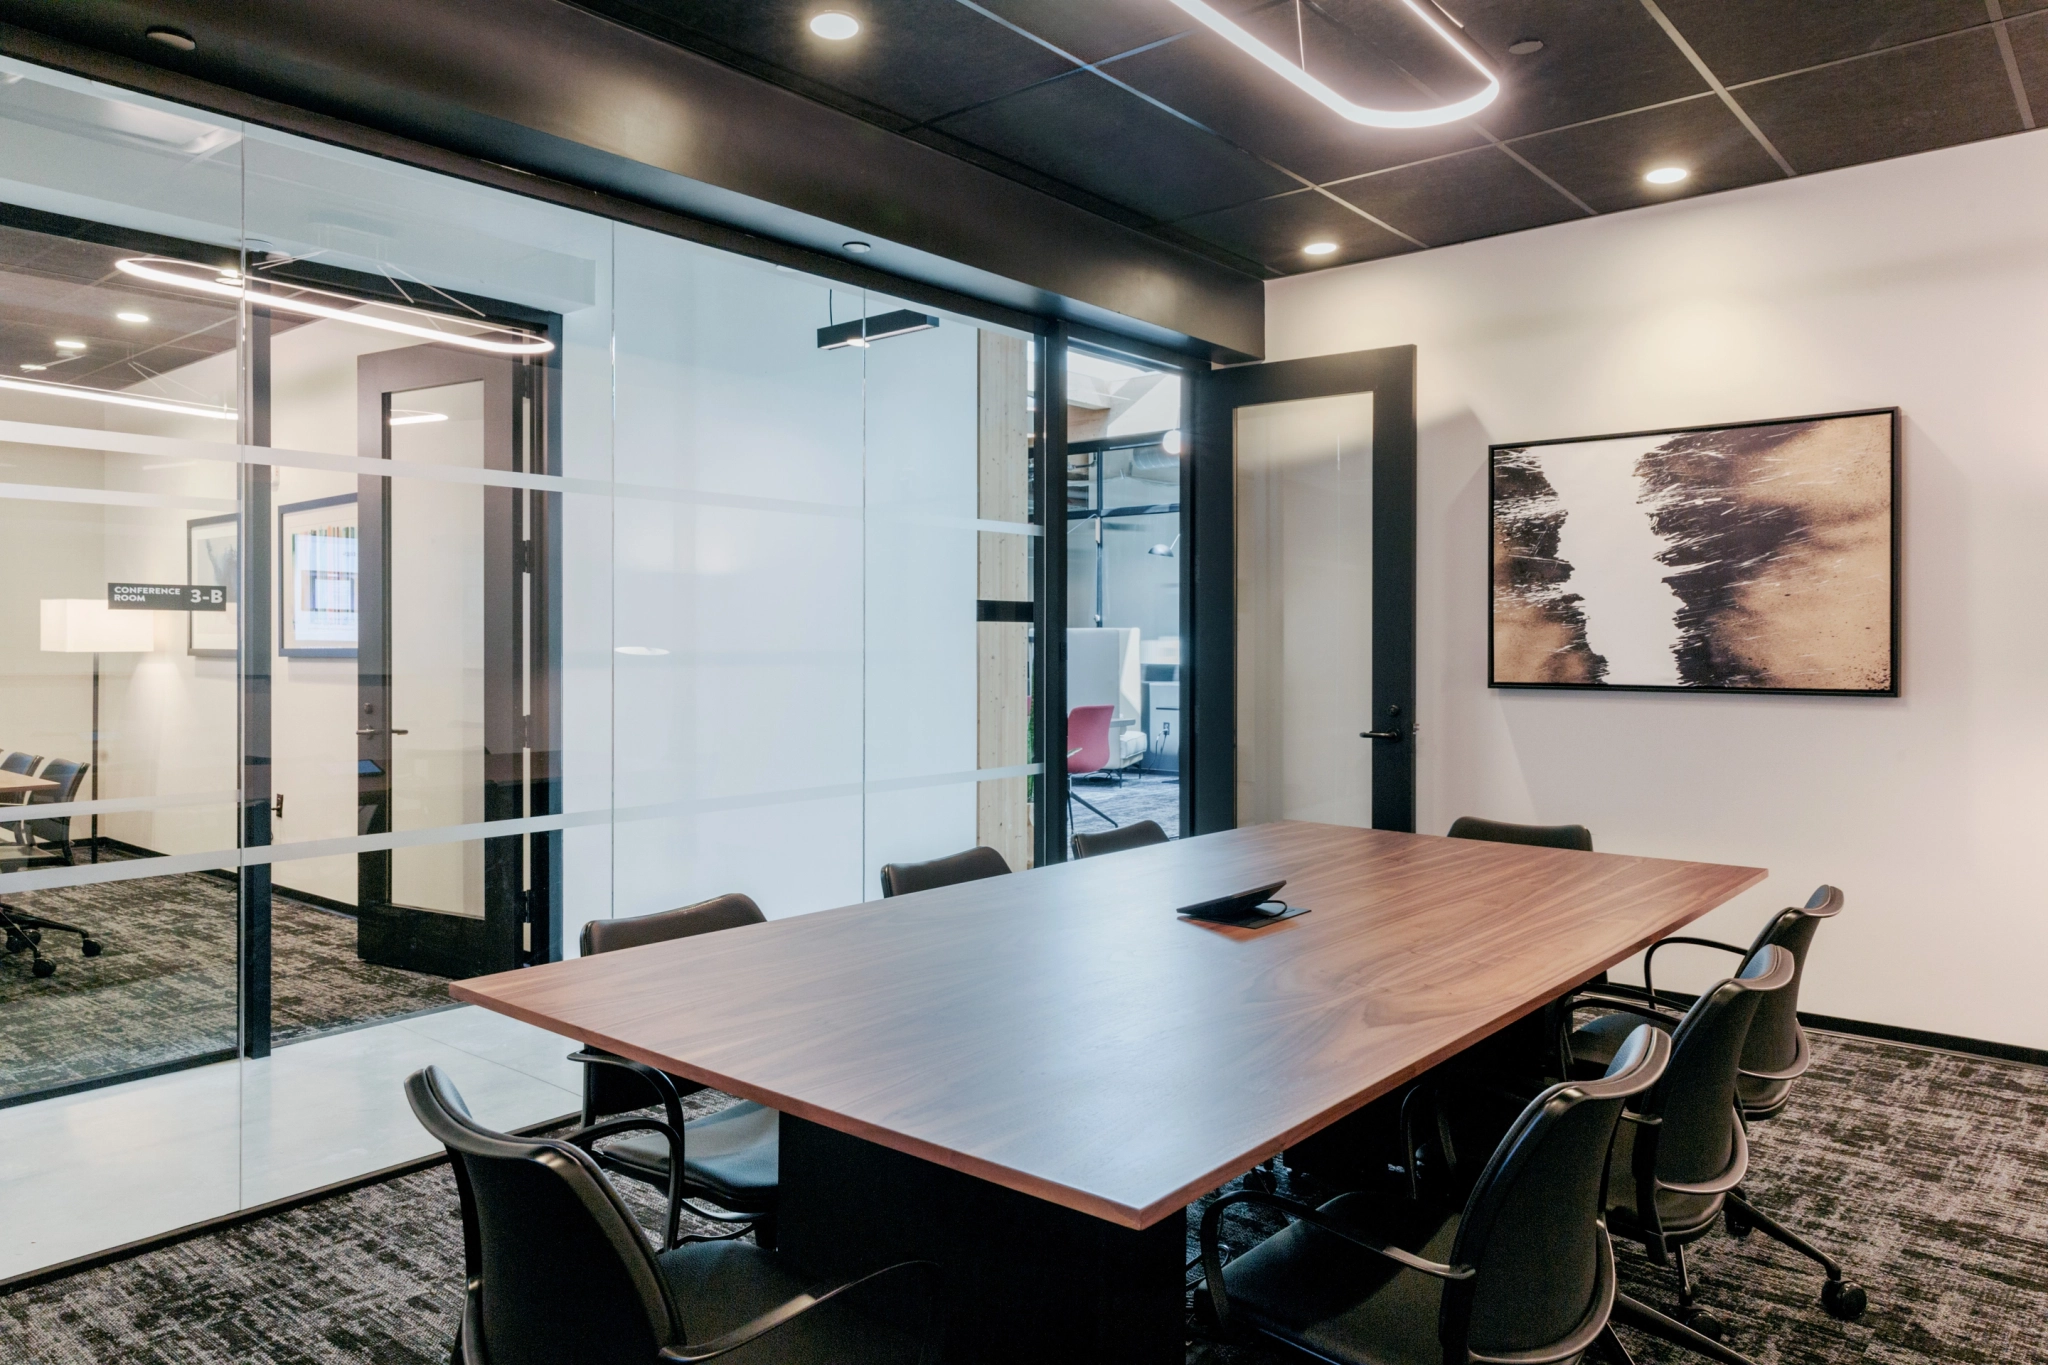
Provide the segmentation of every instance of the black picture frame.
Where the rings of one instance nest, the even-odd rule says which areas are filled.
[[[295,554],[288,523],[294,516],[344,505],[354,509],[358,503],[358,493],[350,493],[280,505],[277,510],[277,634],[277,651],[280,657],[311,659],[356,659],[359,651],[357,645],[309,645],[297,643],[291,619],[295,597],[292,584],[296,568]],[[358,631],[360,627],[360,612],[358,608]]]
[[[1901,695],[1902,629],[1901,598],[1902,536],[1902,410],[1895,406],[1687,426],[1490,444],[1487,458],[1488,518],[1486,542],[1487,682],[1489,689],[1595,693],[1648,692],[1699,695],[1802,696],[1894,698]],[[1888,633],[1887,688],[1832,688],[1540,681],[1502,681],[1498,676],[1495,623],[1500,596],[1492,567],[1499,536],[1499,462],[1503,452],[1519,452],[1545,446],[1585,444],[1600,441],[1708,433],[1879,416],[1889,419],[1888,532],[1890,544],[1886,601]]]
[[[198,551],[204,541],[239,538],[240,513],[225,514],[187,520],[187,584],[226,587],[230,594],[229,613],[188,613],[188,655],[199,658],[236,659],[237,651],[233,644],[238,631],[240,590],[239,567],[241,548],[237,539],[234,560],[223,576],[210,555],[203,570]],[[227,645],[199,643],[202,629],[224,631],[220,637],[230,641]],[[216,528],[228,532],[227,536],[207,536],[202,528]]]

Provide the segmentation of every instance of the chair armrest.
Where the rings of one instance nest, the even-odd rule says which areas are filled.
[[[1723,942],[1688,936],[1669,936],[1651,945],[1644,955],[1644,990],[1651,1000],[1655,1002],[1656,996],[1652,978],[1652,963],[1657,950],[1669,945],[1682,945],[1706,947],[1733,953],[1740,957],[1746,955],[1747,949]]]
[[[684,1130],[680,1124],[639,1117],[626,1117],[590,1125],[566,1136],[564,1140],[594,1154],[594,1143],[602,1138],[630,1131],[654,1131],[662,1133],[670,1145],[668,1207],[661,1249],[671,1249],[680,1244],[680,1218],[686,1184],[684,1172],[685,1151]]]
[[[1251,1190],[1240,1190],[1214,1200],[1205,1211],[1200,1230],[1201,1259],[1219,1327],[1229,1330],[1230,1308],[1222,1277],[1222,1264],[1217,1236],[1222,1211],[1236,1203],[1257,1203],[1276,1208],[1327,1232],[1406,1268],[1448,1281],[1470,1280],[1476,1272],[1474,1268],[1446,1265],[1423,1258],[1401,1248],[1382,1244],[1336,1222],[1312,1207],[1280,1195]]]
[[[693,1346],[664,1346],[657,1358],[668,1365],[697,1365],[733,1352],[821,1306],[898,1272],[916,1272],[925,1278],[929,1287],[935,1281],[938,1268],[934,1261],[903,1261],[824,1291],[803,1293],[721,1336]],[[936,1307],[936,1293],[928,1291],[925,1340],[920,1359],[935,1361],[940,1320]]]
[[[568,1060],[587,1066],[604,1066],[628,1071],[640,1077],[651,1085],[662,1102],[667,1122],[680,1132],[686,1123],[680,1103],[681,1097],[671,1076],[654,1067],[611,1054],[586,1049],[568,1055]]]

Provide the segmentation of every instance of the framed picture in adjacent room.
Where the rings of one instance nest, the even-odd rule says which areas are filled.
[[[228,608],[224,611],[188,612],[188,653],[197,657],[234,659],[237,651],[239,612],[239,519],[236,513],[227,514],[187,521],[188,584],[196,586],[220,586],[226,589]]]
[[[358,644],[358,519],[355,493],[284,505],[279,508],[279,615],[278,638],[280,655],[298,658],[355,658]]]
[[[1892,408],[1791,419],[1491,446],[1489,685],[1504,688],[1612,689],[1896,696],[1899,691],[1899,410]]]

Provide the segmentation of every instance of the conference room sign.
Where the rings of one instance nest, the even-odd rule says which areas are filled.
[[[225,612],[227,605],[227,589],[218,585],[175,585],[132,583],[108,583],[107,588],[107,604],[110,609],[200,612]]]

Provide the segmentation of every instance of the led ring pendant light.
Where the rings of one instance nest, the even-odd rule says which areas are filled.
[[[1417,0],[1401,0],[1448,46],[1476,70],[1487,82],[1485,88],[1462,101],[1432,109],[1404,111],[1375,109],[1350,102],[1202,0],[1173,0],[1174,4],[1256,60],[1345,119],[1362,125],[1384,128],[1420,128],[1440,125],[1470,116],[1491,104],[1500,91],[1499,79]]]
[[[273,310],[337,321],[497,355],[537,355],[554,351],[554,342],[496,324],[471,324],[512,340],[455,333],[431,324],[449,321],[438,314],[293,284],[300,294],[291,296],[251,288],[249,279],[233,271],[170,258],[138,257],[115,262],[121,272],[155,283],[222,298],[251,301]],[[358,311],[367,305],[423,320],[416,322]],[[335,301],[326,304],[308,295]]]

